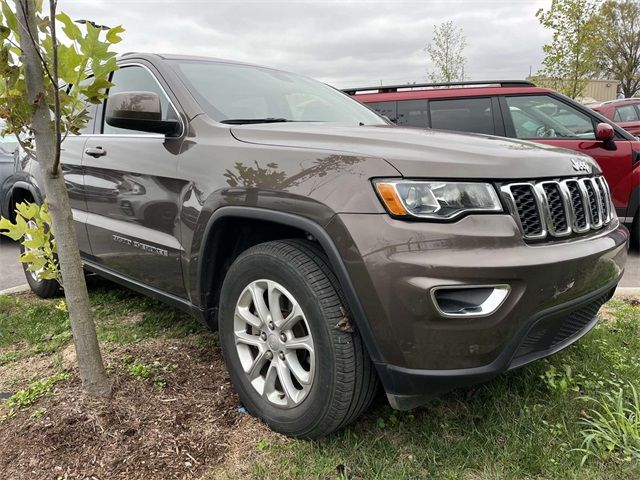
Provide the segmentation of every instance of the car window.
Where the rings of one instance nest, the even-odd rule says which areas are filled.
[[[416,127],[429,128],[429,119],[428,104],[426,100],[406,100],[404,101],[399,101],[397,111],[397,119],[396,123],[399,125]]]
[[[0,119],[0,153],[11,153],[17,148],[18,144],[18,140],[13,134],[1,135],[1,133],[5,125],[4,120]]]
[[[379,114],[385,116],[394,123],[397,122],[397,114],[398,102],[391,101],[389,102],[376,102],[366,103],[367,106],[375,111]],[[398,103],[403,103],[402,101]]]
[[[489,134],[495,134],[495,127],[494,120],[490,98],[474,98],[470,99],[442,100],[430,100],[429,105],[431,120],[431,127],[437,129]]]
[[[638,114],[634,105],[623,105],[625,106],[620,106],[615,109],[614,121],[624,122],[639,121]]]
[[[166,95],[156,80],[148,70],[140,66],[124,66],[114,72],[111,81],[114,85],[109,90],[109,95],[114,93],[133,92],[151,92],[159,95],[163,120],[176,119],[178,115],[170,104]],[[103,119],[102,133],[107,134],[137,134],[137,131],[133,130],[119,128],[108,125]],[[106,112],[106,104],[109,100],[108,97],[105,101],[105,107],[102,112]]]
[[[518,96],[505,97],[515,132],[516,136],[523,139],[546,138],[580,138],[595,139],[595,133],[593,123],[590,117],[571,106],[545,95]]]

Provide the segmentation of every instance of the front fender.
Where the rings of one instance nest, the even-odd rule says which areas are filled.
[[[231,206],[226,206],[218,209],[210,216],[202,234],[202,238],[208,238],[216,228],[216,224],[226,218],[239,218],[256,219],[296,228],[310,233],[319,243],[327,256],[333,271],[339,282],[350,311],[371,357],[375,363],[383,360],[380,350],[348,272],[334,240],[325,230],[325,226],[305,217],[295,214],[251,207]],[[204,276],[203,267],[206,262],[198,261],[193,280],[197,292],[201,292],[202,288],[200,281]],[[205,242],[202,242],[199,254],[200,259],[204,257]]]

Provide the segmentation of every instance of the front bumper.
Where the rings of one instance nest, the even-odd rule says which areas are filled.
[[[386,364],[376,364],[377,371],[386,390],[389,401],[393,408],[400,410],[407,410],[422,404],[438,395],[456,388],[484,382],[508,370],[514,369],[536,360],[553,354],[569,346],[590,331],[597,322],[597,312],[602,305],[612,297],[618,280],[592,293],[567,303],[541,312],[524,324],[494,361],[487,365],[464,369],[440,370],[409,369]]]
[[[625,267],[628,233],[616,220],[600,231],[577,239],[534,245],[525,244],[512,217],[505,215],[472,215],[454,223],[442,224],[393,220],[385,215],[345,215],[338,216],[326,227],[339,249],[367,318],[366,324],[357,327],[372,330],[365,336],[374,339],[376,350],[374,358],[382,382],[396,407],[416,406],[411,397],[425,398],[464,385],[472,384],[561,349],[588,331],[597,310],[611,295]],[[450,318],[442,316],[433,303],[430,292],[434,287],[507,284],[512,291],[504,303],[492,314],[484,317]],[[572,330],[559,341],[553,341],[560,327],[571,319],[572,313],[596,304],[594,313]],[[529,333],[534,333],[548,343],[535,343],[533,337],[523,344]]]

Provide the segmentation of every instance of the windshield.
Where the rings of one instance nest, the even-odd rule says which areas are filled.
[[[231,123],[271,123],[292,121],[297,122],[326,122],[351,124],[382,125],[386,123],[381,117],[366,107],[342,93],[320,82],[301,76],[261,67],[215,62],[176,60],[173,64],[205,112],[217,121]]]

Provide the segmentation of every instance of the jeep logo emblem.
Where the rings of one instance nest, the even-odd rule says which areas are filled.
[[[573,169],[577,171],[583,171],[588,172],[590,171],[589,164],[586,162],[581,160],[573,159],[571,161],[573,165]]]

